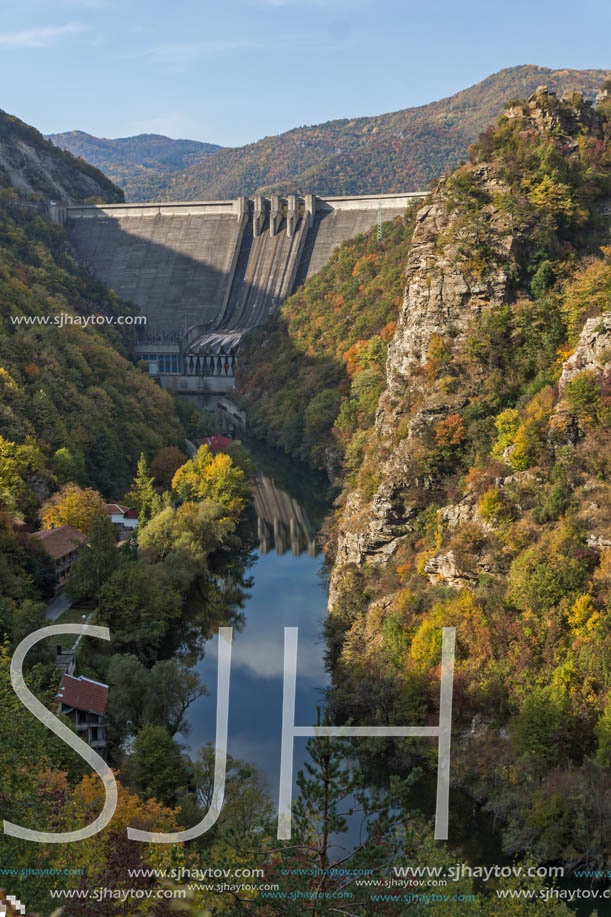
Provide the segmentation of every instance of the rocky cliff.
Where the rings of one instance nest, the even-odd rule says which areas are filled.
[[[11,186],[18,192],[29,196],[34,195],[67,203],[74,202],[120,202],[124,200],[123,192],[117,187],[100,171],[86,162],[52,145],[36,130],[18,119],[0,110],[0,188]]]
[[[466,166],[440,181],[418,214],[406,269],[406,290],[397,328],[387,355],[387,385],[378,405],[375,434],[376,486],[372,496],[363,485],[348,492],[339,528],[330,599],[331,611],[344,566],[384,563],[413,532],[413,521],[430,494],[436,495],[440,476],[423,470],[422,456],[447,420],[458,416],[481,389],[486,367],[466,352],[477,324],[484,318],[528,293],[524,288],[524,255],[530,243],[534,214],[506,206],[513,192],[504,172],[503,163],[491,161]],[[510,107],[503,121],[520,125],[520,133],[545,136],[562,135],[564,155],[571,156],[578,150],[578,136],[585,130],[598,139],[602,137],[602,120],[595,110],[576,94],[576,105],[571,104],[573,93],[558,107],[548,105],[557,98],[542,86],[526,104]],[[588,365],[593,349],[604,350],[609,342],[599,329],[600,319],[591,319],[584,330],[588,345],[581,342],[563,371],[559,389],[584,360]],[[608,197],[603,196],[596,201],[597,209],[607,211]],[[562,243],[555,237],[550,244],[559,249]]]
[[[439,182],[418,215],[407,262],[405,296],[387,359],[387,378],[358,478],[345,489],[336,521],[327,631],[335,688],[332,697],[337,717],[357,722],[402,723],[435,716],[441,627],[457,628],[452,776],[506,820],[505,849],[536,851],[538,858],[604,862],[609,850],[604,833],[581,830],[584,784],[611,800],[611,683],[604,660],[611,647],[611,497],[609,459],[611,324],[611,241],[609,211],[611,184],[611,98],[603,92],[595,108],[573,93],[561,100],[542,86],[526,103],[514,104],[471,150],[467,163]],[[549,819],[563,821],[552,838]],[[405,747],[392,752],[405,764]]]

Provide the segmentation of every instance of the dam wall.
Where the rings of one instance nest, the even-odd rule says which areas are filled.
[[[244,331],[263,323],[290,294],[327,263],[336,247],[346,240],[372,228],[380,216],[385,221],[402,214],[413,199],[424,195],[415,193],[373,196],[317,198],[313,195],[242,198],[235,201],[96,205],[53,205],[52,219],[65,225],[76,259],[123,297],[135,301],[148,320],[147,333],[179,340],[195,324],[202,330]]]

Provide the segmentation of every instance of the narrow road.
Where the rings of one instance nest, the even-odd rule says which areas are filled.
[[[65,593],[61,593],[53,599],[47,606],[46,611],[46,618],[51,621],[57,620],[61,615],[71,607],[71,601]]]

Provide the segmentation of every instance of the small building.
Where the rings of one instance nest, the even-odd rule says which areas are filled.
[[[116,503],[110,504],[106,504],[105,508],[106,514],[110,516],[111,522],[116,526],[129,529],[137,528],[139,512],[126,506]]]
[[[76,654],[74,648],[65,649],[62,645],[58,644],[56,648],[56,665],[63,674],[71,675],[74,673],[76,666]]]
[[[209,437],[203,438],[200,441],[200,445],[207,445],[211,453],[224,452],[232,445],[233,441],[230,437],[219,435],[214,435]]]
[[[64,673],[56,699],[59,705],[59,712],[65,715],[71,719],[79,736],[92,748],[104,758],[107,745],[105,714],[108,696],[109,687],[104,684],[82,676],[78,677]]]
[[[70,525],[64,525],[57,527],[33,533],[33,537],[38,538],[45,550],[55,562],[56,584],[56,590],[60,589],[68,579],[74,563],[79,559],[82,546],[87,540],[87,536],[76,528]]]

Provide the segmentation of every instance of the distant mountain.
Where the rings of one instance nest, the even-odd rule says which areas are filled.
[[[431,181],[464,158],[468,147],[502,111],[506,102],[516,97],[529,96],[541,83],[558,92],[575,89],[592,99],[611,71],[595,70],[555,70],[529,65],[508,68],[453,96],[427,105],[373,117],[337,120],[310,127],[302,127],[235,149],[224,149],[200,163],[170,177],[163,198],[170,200],[215,199],[232,198],[259,190],[298,193],[313,192],[322,195],[360,194],[426,189]]]
[[[224,148],[215,145],[148,134],[113,140],[97,138],[80,131],[48,135],[53,143],[96,165],[125,190],[127,201],[229,199],[258,192],[312,192],[322,195],[361,194],[427,189],[431,181],[465,158],[468,146],[502,113],[506,101],[530,95],[542,83],[558,93],[580,89],[588,99],[594,97],[611,70],[554,70],[528,64],[504,69],[469,88],[434,103],[377,116],[335,120],[318,125],[301,127],[237,148]]]
[[[103,173],[88,162],[76,159],[73,155],[52,145],[34,128],[26,124],[16,117],[0,110],[0,188],[12,186],[17,192],[67,202],[80,201],[120,202],[124,200],[123,192],[110,181]]]
[[[171,179],[172,173],[198,164],[214,153],[222,149],[219,145],[190,140],[175,140],[159,134],[143,134],[131,137],[113,139],[99,138],[82,131],[75,131],[46,135],[55,146],[68,151],[98,167],[115,182],[125,189],[128,199],[137,200],[150,198],[156,188],[165,188]]]
[[[257,192],[314,192],[323,195],[360,194],[426,189],[430,182],[463,159],[471,142],[502,113],[506,101],[531,94],[541,83],[561,94],[565,90],[582,90],[587,98],[593,98],[605,79],[611,78],[611,70],[556,70],[530,65],[506,68],[471,87],[434,103],[378,116],[336,120],[319,125],[302,127],[240,147],[215,149],[209,144],[196,144],[199,154],[186,142],[146,136],[114,141],[99,141],[80,132],[50,136],[55,141],[99,166],[125,189],[128,200],[138,201],[155,200],[228,199]],[[200,161],[180,164],[181,156],[198,155]],[[161,153],[167,143],[167,156]]]

